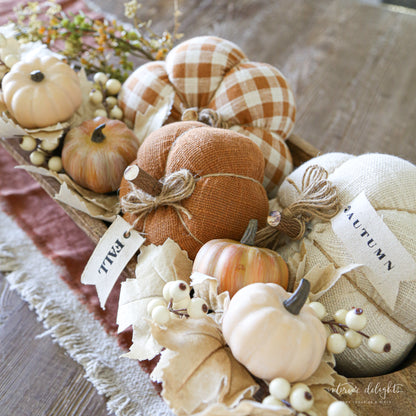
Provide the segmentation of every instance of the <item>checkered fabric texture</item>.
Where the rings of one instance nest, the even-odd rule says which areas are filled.
[[[201,36],[183,42],[170,51],[164,62],[152,62],[139,67],[127,80],[123,85],[119,97],[120,105],[125,115],[125,121],[132,129],[136,125],[143,125],[143,119],[150,108],[157,108],[158,104],[170,100],[171,104],[170,111],[163,119],[164,124],[180,120],[184,111],[190,108],[200,110],[205,108],[214,109],[229,128],[245,135],[258,144],[265,158],[265,176],[264,185],[270,198],[276,195],[278,187],[286,175],[290,173],[293,167],[290,152],[284,141],[290,134],[293,128],[296,111],[294,97],[284,76],[274,67],[268,64],[249,61],[241,49],[232,42],[217,37]],[[140,131],[135,131],[141,140]]]

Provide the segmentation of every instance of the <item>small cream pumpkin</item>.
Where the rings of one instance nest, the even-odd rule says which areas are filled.
[[[12,68],[4,77],[2,81],[2,86],[4,101],[10,113],[23,128],[43,128],[67,120],[72,116],[81,104],[82,100],[82,93],[79,79],[74,70],[67,64],[52,56],[35,57],[30,60],[18,62]]]
[[[243,364],[254,375],[267,381],[281,376],[291,382],[303,381],[312,375],[317,369],[320,363],[326,347],[327,332],[323,324],[308,305],[304,305],[308,296],[310,284],[307,280],[303,279],[296,292],[291,296],[279,285],[272,283],[256,283],[246,286],[238,291],[231,300],[224,316],[222,327],[224,336],[235,358]]]

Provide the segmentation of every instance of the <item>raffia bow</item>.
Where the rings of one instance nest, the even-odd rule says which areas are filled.
[[[271,212],[268,218],[268,225],[257,233],[256,238],[256,245],[275,249],[280,245],[282,233],[293,240],[299,240],[304,236],[306,229],[306,224],[314,218],[318,218],[323,220],[328,221],[338,213],[340,209],[340,204],[336,189],[328,179],[328,173],[325,169],[318,165],[311,165],[305,171],[302,179],[301,190],[290,177],[286,179],[296,190],[299,195],[298,199],[280,212],[276,211]]]

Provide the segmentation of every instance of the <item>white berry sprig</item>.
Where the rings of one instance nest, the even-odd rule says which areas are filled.
[[[196,297],[191,297],[189,284],[182,280],[174,280],[165,284],[163,288],[163,298],[156,298],[151,300],[147,306],[147,312],[157,324],[164,325],[170,320],[173,315],[181,318],[187,318],[196,319],[204,317],[208,312],[208,305],[202,298]]]
[[[317,416],[317,413],[313,410],[314,400],[313,393],[307,385],[303,383],[296,383],[292,386],[288,380],[279,377],[272,380],[269,385],[269,395],[264,398],[262,402],[263,404],[273,406],[284,406],[291,409],[293,416]],[[340,401],[336,401],[329,406],[327,412],[327,416],[353,416],[353,412],[345,402]]]
[[[94,76],[94,88],[90,91],[89,96],[90,102],[96,105],[102,104],[103,108],[97,109],[94,114],[96,117],[100,116],[120,120],[123,118],[123,111],[118,105],[117,96],[121,88],[121,84],[119,80],[113,78],[109,78],[104,72],[97,72]]]
[[[29,159],[32,164],[36,166],[41,166],[47,164],[49,170],[56,172],[62,171],[62,161],[60,156],[53,154],[60,144],[60,140],[52,141],[44,140],[40,140],[28,135],[22,137],[19,145],[21,149],[27,152],[30,152]]]
[[[386,337],[380,334],[370,336],[362,331],[367,325],[367,318],[362,308],[354,307],[349,310],[343,309],[336,311],[333,318],[325,319],[327,312],[323,304],[319,302],[312,302],[308,304],[315,312],[318,317],[322,322],[330,327],[332,334],[328,336],[327,343],[327,350],[335,355],[343,352],[347,348],[356,349],[362,344],[363,338],[367,339],[367,344],[370,350],[376,353],[385,353],[390,352],[391,346]]]

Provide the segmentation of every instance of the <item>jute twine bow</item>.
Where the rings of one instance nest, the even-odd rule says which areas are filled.
[[[154,210],[161,206],[170,206],[178,212],[184,213],[190,220],[192,216],[189,211],[181,205],[181,201],[192,195],[196,184],[194,176],[189,170],[182,169],[161,179],[162,185],[162,189],[159,195],[153,196],[145,192],[140,187],[132,186],[130,192],[121,198],[121,207],[123,212],[127,212],[137,216],[133,225],[133,227],[145,216]]]
[[[299,195],[298,199],[280,212],[276,211],[271,212],[267,220],[268,225],[257,233],[256,238],[256,245],[276,249],[280,242],[280,238],[282,234],[286,235],[293,240],[299,240],[304,236],[306,229],[306,224],[314,218],[318,218],[323,220],[328,221],[338,213],[340,209],[340,203],[337,194],[336,188],[327,180],[328,176],[328,172],[320,166],[316,165],[311,165],[306,170],[303,176],[300,190],[291,178],[285,179],[295,188]]]
[[[222,117],[214,110],[209,108],[205,108],[200,110],[196,108],[190,108],[185,110],[182,115],[182,121],[199,121],[213,127],[228,129],[228,123],[222,119]]]

